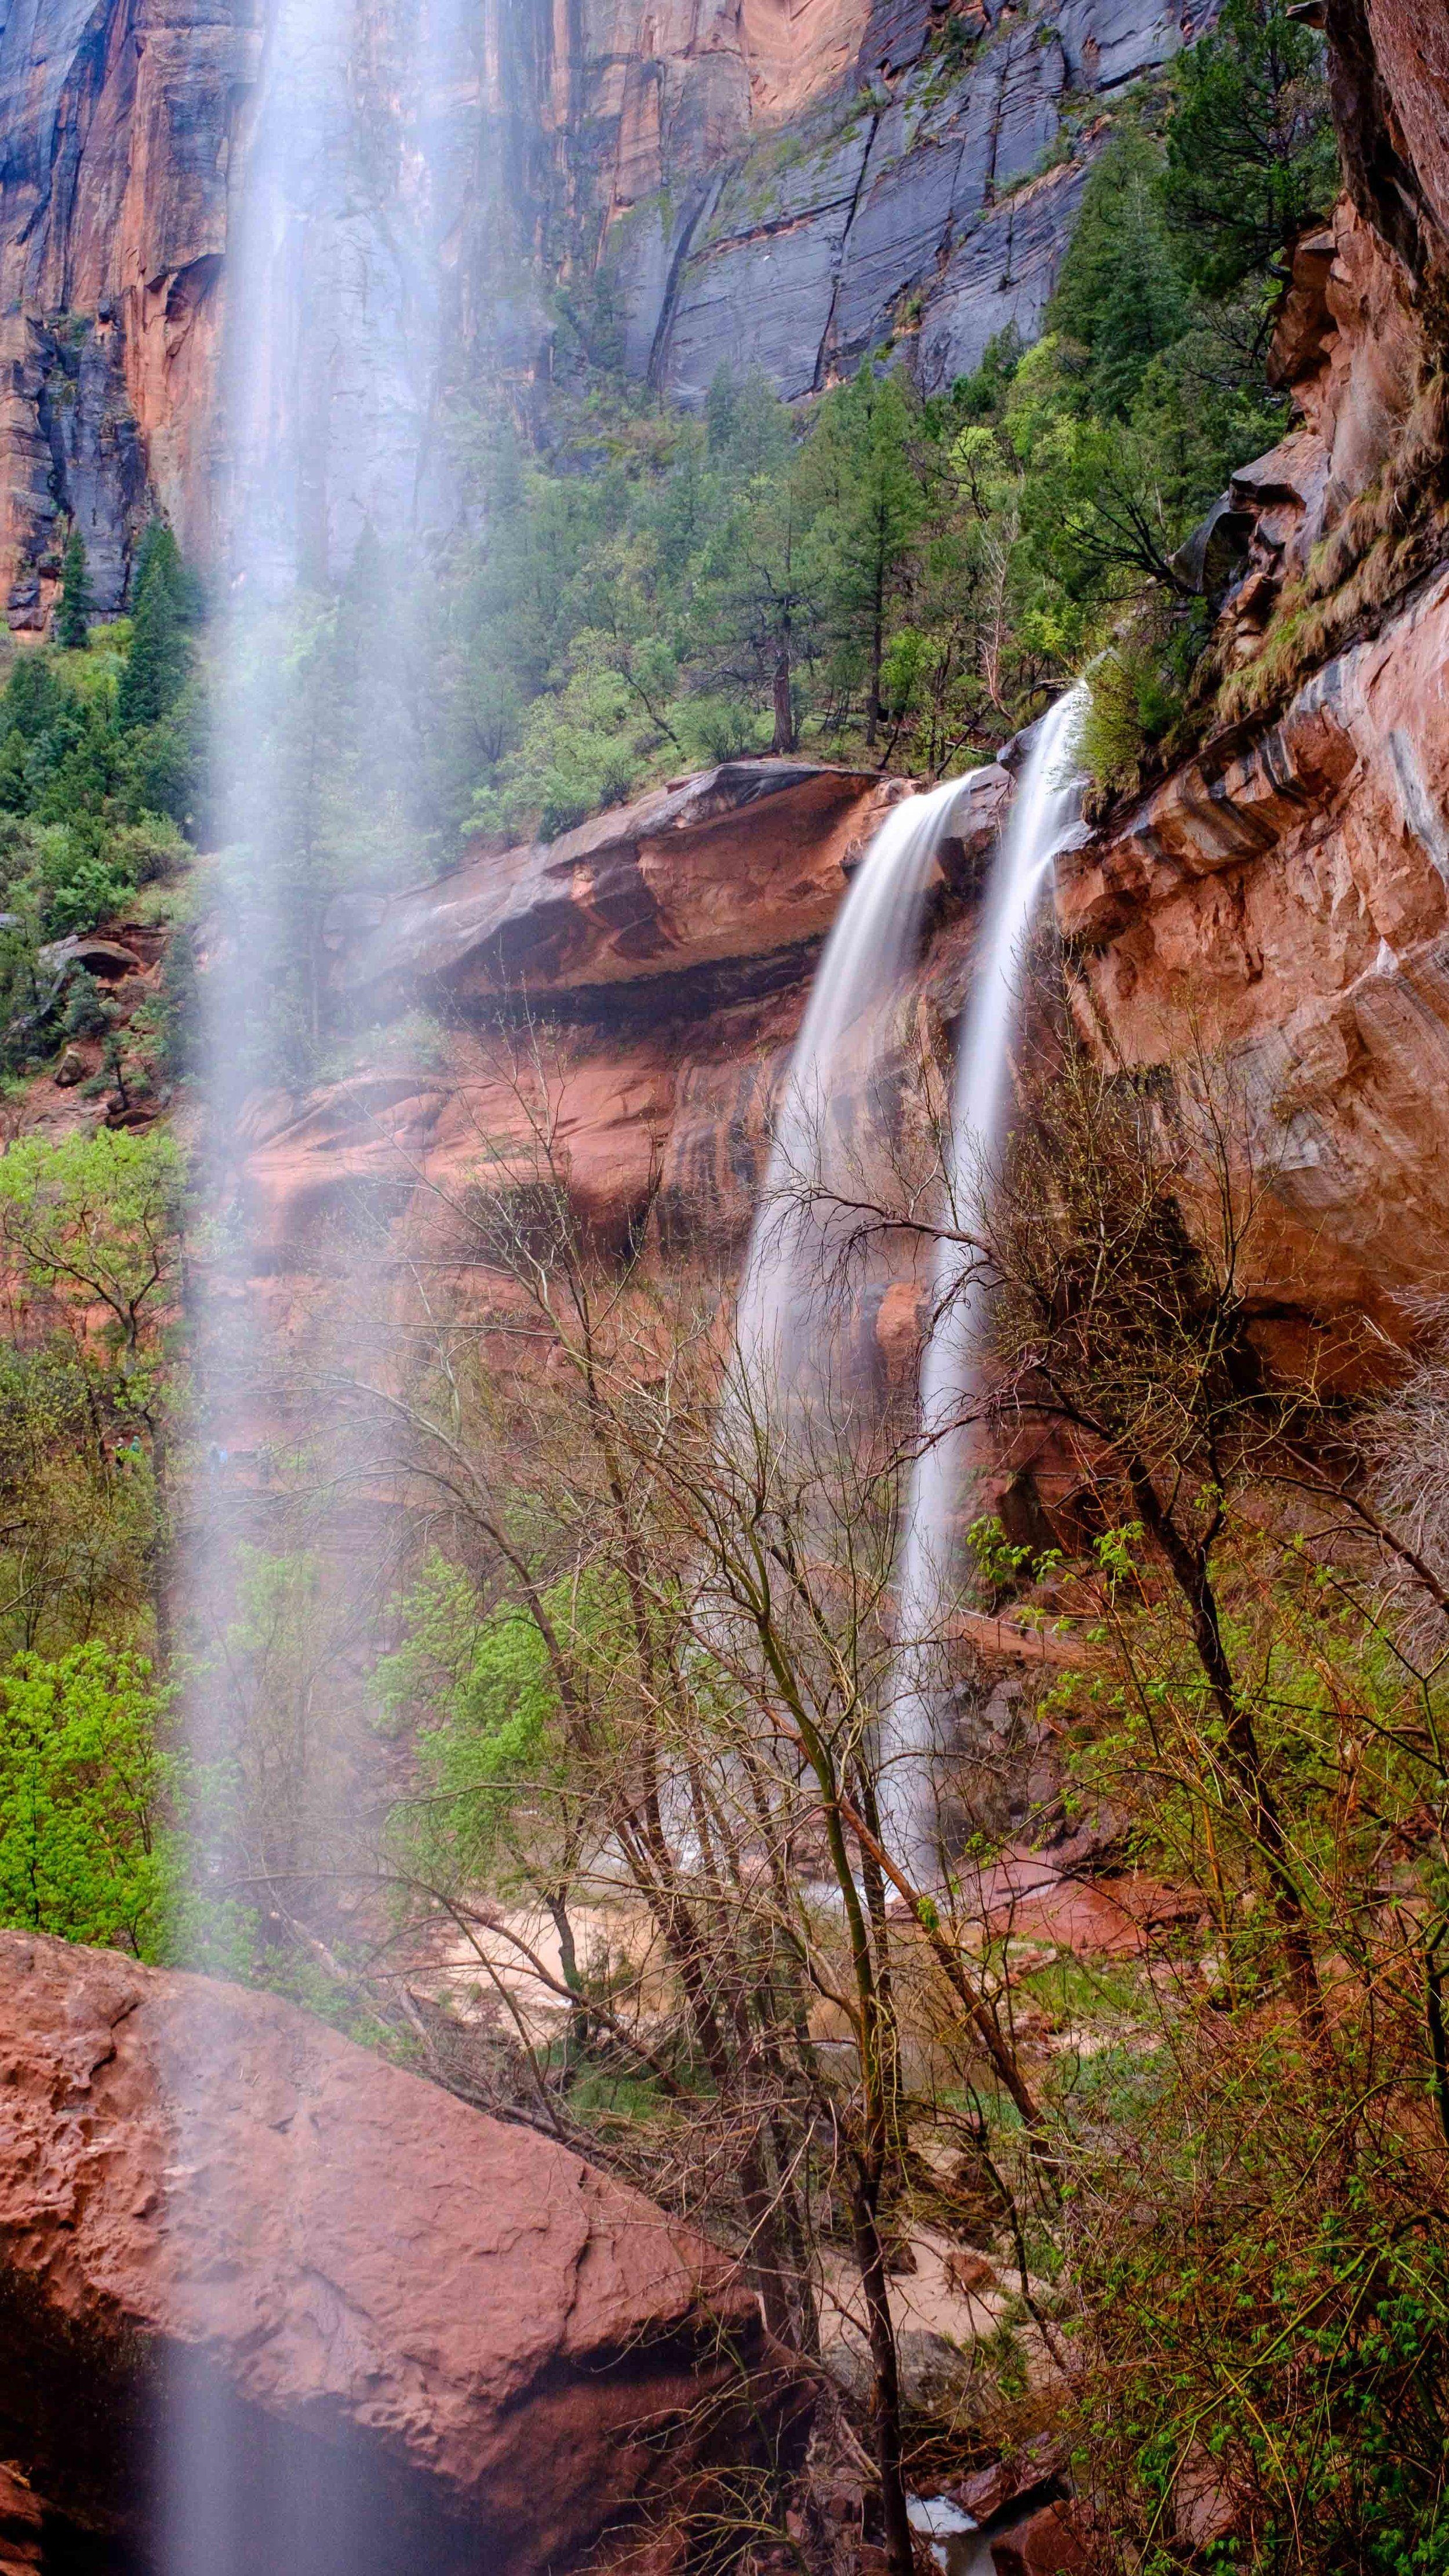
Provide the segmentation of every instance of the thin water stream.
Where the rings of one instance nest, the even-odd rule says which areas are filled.
[[[1004,1145],[1011,1106],[1010,1063],[1020,1015],[1026,946],[1053,864],[1078,818],[1082,783],[1071,754],[1088,691],[1080,680],[1060,696],[1041,721],[1020,778],[982,908],[973,978],[958,1039],[951,1128],[950,1229],[940,1241],[931,1292],[933,1323],[923,1354],[919,1400],[919,1451],[904,1506],[899,1552],[897,1633],[902,1642],[897,1691],[881,1722],[881,1811],[898,1854],[913,1873],[931,1875],[937,1865],[935,1708],[940,1697],[942,1626],[961,1579],[962,1523],[969,1505],[972,1415],[978,1396],[990,1292],[973,1241]]]
[[[740,1287],[736,1332],[742,1363],[751,1385],[789,1399],[808,1377],[823,1380],[836,1305],[838,1265],[852,1250],[863,1171],[862,1116],[868,1128],[870,1079],[888,1049],[895,1012],[917,947],[932,871],[965,783],[954,779],[928,792],[906,797],[882,821],[852,882],[823,952],[777,1109],[770,1157]]]

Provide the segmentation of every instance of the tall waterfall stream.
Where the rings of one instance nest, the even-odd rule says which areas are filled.
[[[943,1229],[930,1290],[933,1322],[921,1360],[917,1454],[902,1509],[898,1546],[895,1675],[878,1720],[879,1806],[889,1846],[915,1877],[929,1879],[938,1866],[935,1709],[941,1693],[942,1629],[960,1580],[960,1509],[971,1471],[969,1422],[987,1307],[971,1245],[973,1215],[996,1167],[1008,1124],[1010,1056],[1019,1016],[1024,949],[1054,861],[1079,816],[1081,783],[1072,766],[1072,745],[1087,693],[1079,681],[1056,701],[1035,732],[984,892],[972,982],[958,1037]],[[857,1097],[891,1037],[891,1016],[917,946],[934,866],[963,790],[956,779],[899,803],[882,822],[852,883],[821,960],[776,1115],[772,1151],[741,1282],[737,1334],[742,1375],[769,1401],[788,1409],[808,1380],[828,1407],[839,1381],[834,1348],[838,1287],[851,1247],[862,1180]]]

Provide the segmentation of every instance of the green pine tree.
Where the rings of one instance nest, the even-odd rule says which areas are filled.
[[[899,373],[878,374],[868,359],[851,382],[828,395],[817,420],[805,482],[818,502],[812,513],[812,538],[824,571],[828,614],[848,656],[864,659],[866,744],[873,747],[878,740],[882,711],[881,676],[893,602],[926,517],[927,499],[912,452],[915,423],[911,397]]]
[[[89,635],[89,621],[92,604],[84,542],[78,526],[73,526],[63,557],[61,591],[55,617],[55,641],[65,649],[80,650],[87,646]]]
[[[156,522],[147,530],[137,554],[133,586],[133,640],[118,694],[118,719],[124,728],[155,724],[176,704],[185,686],[191,664],[187,627],[192,609],[190,588],[175,537],[163,523]]]
[[[1296,16],[1290,0],[1226,0],[1215,30],[1181,53],[1173,73],[1179,102],[1167,132],[1164,198],[1184,266],[1194,282],[1210,295],[1228,294],[1245,279],[1277,271],[1293,238],[1331,205],[1340,181],[1325,71],[1323,38]]]

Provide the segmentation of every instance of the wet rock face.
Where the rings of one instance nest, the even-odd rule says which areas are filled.
[[[494,2122],[367,2054],[274,1998],[137,1966],[114,1955],[7,1932],[0,1941],[0,2450],[76,2528],[150,2544],[161,2512],[188,2513],[172,2467],[204,2436],[224,2445],[245,2499],[240,2557],[208,2560],[201,2535],[187,2563],[241,2576],[301,2563],[354,2576],[446,2576],[503,2565],[515,2576],[571,2564],[604,2533],[749,2443],[745,2399],[777,2422],[788,2392],[770,2376],[755,2304],[707,2246],[534,2132]],[[24,2564],[27,2490],[0,2491],[0,2553]]]
[[[863,38],[859,66],[868,83],[749,151],[738,166],[696,189],[689,210],[643,209],[615,252],[631,358],[678,401],[698,406],[721,364],[758,367],[788,400],[828,383],[889,337],[904,337],[927,391],[975,368],[990,338],[1012,324],[1029,340],[1036,335],[1076,215],[1091,148],[1063,123],[1065,102],[1103,94],[1164,61],[1213,16],[1213,0],[1048,0],[1028,15],[982,0],[951,22],[958,41],[941,43],[942,14],[902,0],[879,0]]]
[[[975,0],[952,23],[927,0],[749,0],[651,6],[604,0],[571,17],[536,1],[458,25],[437,82],[409,53],[396,0],[367,0],[368,40],[353,73],[326,83],[335,107],[285,266],[307,362],[276,413],[313,467],[311,542],[342,563],[362,521],[451,524],[457,498],[442,467],[418,490],[415,454],[432,413],[500,370],[527,384],[550,372],[546,289],[560,257],[601,268],[628,370],[694,406],[722,363],[758,368],[789,398],[829,381],[893,334],[930,388],[968,370],[1006,324],[1035,333],[1068,237],[1093,141],[1085,101],[1162,62],[1211,16],[1217,0],[1038,0],[1029,12]],[[239,0],[23,0],[0,30],[0,594],[16,631],[45,628],[72,519],[84,534],[98,613],[120,610],[138,530],[158,507],[201,561],[217,561],[231,495],[217,367],[266,13]],[[377,421],[396,423],[396,456],[378,450]]]
[[[1449,570],[1441,570],[1384,629],[1306,681],[1276,725],[1210,746],[1109,832],[1059,864],[1058,915],[1075,952],[1084,1027],[1096,1026],[1120,1062],[1169,1077],[1199,1043],[1220,1063],[1267,1188],[1272,1222],[1259,1228],[1256,1261],[1262,1294],[1323,1314],[1360,1306],[1392,1332],[1403,1328],[1399,1300],[1449,1264],[1449,709]]]
[[[1253,661],[1280,590],[1341,548],[1346,591],[1364,550],[1344,538],[1365,495],[1393,493],[1397,527],[1423,514],[1398,582],[1349,592],[1348,645],[1303,679],[1277,715],[1227,728],[1132,810],[1058,864],[1058,917],[1072,949],[1082,1030],[1116,1062],[1170,1087],[1200,1050],[1210,1059],[1267,1200],[1251,1256],[1267,1340],[1307,1318],[1365,1315],[1393,1338],[1407,1331],[1412,1293],[1441,1283],[1449,1257],[1449,583],[1441,515],[1424,506],[1444,477],[1442,412],[1434,410],[1435,271],[1449,253],[1449,230],[1436,213],[1441,191],[1445,48],[1439,20],[1390,0],[1331,0],[1336,105],[1351,176],[1390,143],[1418,226],[1408,254],[1371,219],[1366,189],[1299,247],[1275,342],[1274,366],[1295,397],[1295,424],[1281,447],[1238,472],[1227,499],[1248,551],[1223,613],[1230,660]],[[1382,48],[1371,73],[1351,44],[1354,16]]]

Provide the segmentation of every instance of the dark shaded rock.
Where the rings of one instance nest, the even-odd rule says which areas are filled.
[[[41,2503],[25,2478],[12,2465],[0,2464],[0,2576],[28,2576],[42,2566],[43,2513]]]
[[[1045,2434],[1011,2457],[993,2461],[965,2477],[949,2490],[949,2499],[981,2526],[991,2525],[1001,2516],[1060,2499],[1068,2464],[1064,2447]]]

